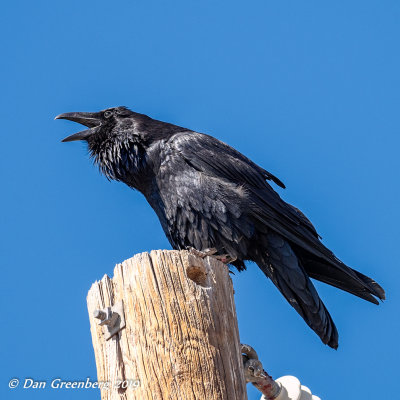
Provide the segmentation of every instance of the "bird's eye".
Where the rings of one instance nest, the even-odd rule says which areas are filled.
[[[111,111],[105,111],[104,113],[104,117],[107,118],[111,117],[112,113]]]

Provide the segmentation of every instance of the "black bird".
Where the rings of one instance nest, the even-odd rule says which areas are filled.
[[[175,249],[193,248],[199,251],[214,252],[236,267],[240,271],[245,269],[245,260],[254,261],[326,345],[338,348],[338,334],[332,318],[320,298],[310,278],[316,279],[341,289],[376,304],[385,298],[385,291],[374,280],[347,266],[320,242],[320,238],[314,227],[301,211],[282,200],[267,181],[271,181],[284,189],[284,184],[277,178],[228,145],[208,135],[156,120],[123,107],[117,107],[94,113],[75,112],[58,115],[55,119],[66,119],[85,125],[88,129],[65,138],[63,142],[86,140],[91,157],[109,180],[121,181],[142,193],[156,213],[171,245]]]

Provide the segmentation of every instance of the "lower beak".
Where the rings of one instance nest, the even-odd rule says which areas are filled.
[[[62,138],[62,142],[67,142],[83,140],[87,140],[88,138],[94,132],[90,129],[73,134],[63,139]]]
[[[80,112],[73,112],[61,114],[55,117],[55,119],[64,119],[79,123],[88,127],[89,128],[94,128],[100,125],[101,121],[98,113]],[[74,134],[69,136],[62,140],[62,142],[65,142],[81,140],[87,140],[90,135],[94,133],[93,129],[89,129]]]

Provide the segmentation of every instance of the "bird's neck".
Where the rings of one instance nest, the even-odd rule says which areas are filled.
[[[101,145],[96,148],[90,148],[91,154],[103,174],[110,180],[114,180],[121,181],[133,188],[143,192],[145,189],[146,181],[151,178],[148,176],[151,172],[145,147],[138,141],[128,139],[123,141],[104,141]]]

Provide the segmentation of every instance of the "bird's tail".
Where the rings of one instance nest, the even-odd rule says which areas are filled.
[[[300,256],[305,269],[311,278],[318,280],[341,289],[375,304],[380,304],[376,297],[381,300],[385,300],[385,291],[377,282],[365,275],[347,266],[337,259],[333,259],[331,263],[317,258]]]
[[[260,259],[257,263],[262,271],[270,278],[286,299],[296,310],[320,338],[324,343],[335,349],[338,347],[338,333],[334,323],[328,311],[319,296],[307,273],[296,256],[288,242],[278,235],[271,233],[268,236],[268,255]]]

